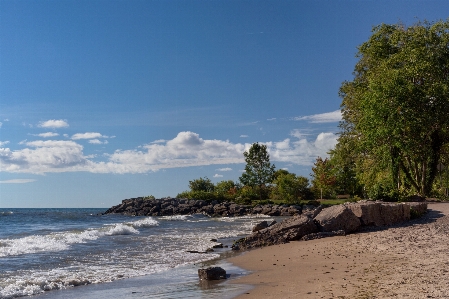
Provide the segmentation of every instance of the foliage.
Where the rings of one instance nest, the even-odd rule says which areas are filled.
[[[215,186],[214,191],[218,196],[230,197],[234,197],[237,193],[240,186],[233,181],[231,180],[222,180],[224,181],[217,182]]]
[[[333,167],[328,158],[323,159],[320,157],[318,157],[312,168],[312,189],[315,194],[315,197],[323,199],[323,196],[327,198],[333,198],[336,194],[335,190],[336,180]]]
[[[269,192],[267,185],[273,181],[275,170],[275,166],[270,163],[269,155],[267,151],[267,146],[257,143],[253,143],[249,150],[244,152],[245,162],[247,163],[245,167],[245,171],[239,179],[244,186],[248,186],[258,191],[259,199],[262,199],[266,198]]]
[[[155,196],[151,195],[143,197],[144,200],[154,200],[155,198]]]
[[[202,178],[196,179],[195,180],[189,181],[189,187],[191,191],[195,191],[212,192],[214,191],[215,187],[211,180],[206,177]]]
[[[429,195],[437,173],[437,167],[443,153],[443,149],[449,141],[449,20],[431,24],[426,22],[407,27],[401,24],[391,25],[384,24],[374,27],[372,36],[358,48],[358,61],[355,68],[353,81],[343,83],[340,90],[343,118],[341,136],[354,146],[357,168],[360,173],[359,177],[371,192],[397,195],[402,187],[424,196]],[[368,186],[370,178],[375,180]]]
[[[300,200],[309,200],[315,198],[309,188],[309,180],[302,176],[297,176],[291,173],[282,173],[277,175],[277,176],[273,183],[276,185],[272,188],[271,197],[273,199],[278,199],[283,200],[288,203],[299,203]]]
[[[338,144],[329,152],[330,156],[329,160],[332,167],[332,172],[335,177],[335,192],[341,195],[348,194],[352,196],[358,195],[363,197],[363,186],[357,176],[356,158],[354,154],[352,145],[346,140],[340,136]]]
[[[215,193],[203,191],[185,191],[183,192],[178,194],[177,197],[177,198],[181,198],[194,199],[210,201],[219,199],[221,199],[217,197]]]

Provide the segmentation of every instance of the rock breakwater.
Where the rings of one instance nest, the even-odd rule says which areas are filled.
[[[151,199],[139,198],[124,199],[121,204],[112,207],[102,214],[107,214],[116,213],[133,216],[160,216],[187,215],[199,213],[214,217],[231,216],[240,216],[254,214],[262,214],[270,216],[290,216],[299,215],[303,213],[309,213],[316,208],[312,205],[299,206],[301,205],[278,205],[268,204],[252,206],[248,205],[243,205],[230,202],[207,201],[203,200],[173,198]]]

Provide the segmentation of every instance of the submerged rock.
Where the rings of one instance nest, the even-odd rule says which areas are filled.
[[[200,280],[213,280],[226,279],[226,272],[223,268],[219,267],[208,267],[210,268],[202,269],[198,269],[198,275]]]

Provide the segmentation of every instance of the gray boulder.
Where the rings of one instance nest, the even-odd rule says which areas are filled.
[[[337,205],[322,210],[314,219],[323,232],[330,232],[334,231],[343,230],[346,234],[357,231],[361,225],[359,218],[348,208],[344,205]]]
[[[198,275],[201,281],[202,280],[213,280],[226,279],[226,272],[223,268],[219,267],[209,267],[205,269],[198,269]]]
[[[234,248],[244,249],[258,247],[287,243],[287,242],[297,240],[306,235],[317,232],[319,230],[311,218],[301,215],[297,216],[294,216],[281,222],[255,232],[245,238],[240,239],[234,246]]]
[[[261,230],[267,228],[269,225],[267,221],[263,221],[257,224],[253,227],[252,232],[256,232]]]

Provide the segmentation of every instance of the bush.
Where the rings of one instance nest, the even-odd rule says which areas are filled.
[[[210,201],[220,199],[214,193],[202,191],[185,191],[183,192],[178,194],[177,197],[177,198],[181,198],[194,199]]]

